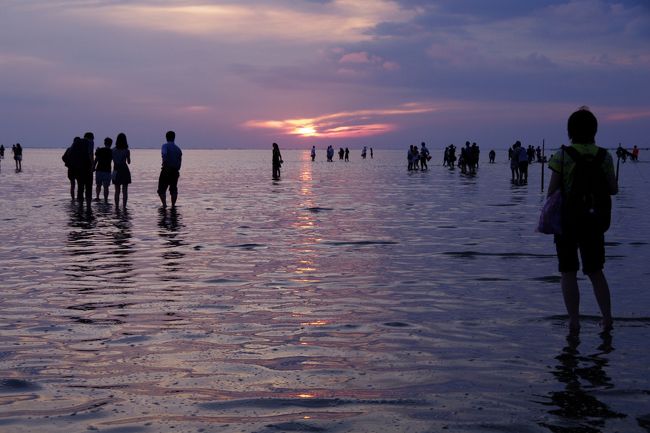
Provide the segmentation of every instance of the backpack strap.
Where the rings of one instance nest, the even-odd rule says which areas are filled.
[[[575,148],[568,146],[563,146],[563,150],[570,156],[573,161],[577,162],[582,159],[582,155]]]

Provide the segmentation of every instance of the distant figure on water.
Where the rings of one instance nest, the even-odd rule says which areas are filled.
[[[104,189],[104,201],[107,202],[109,193],[109,186],[111,182],[112,149],[111,148],[113,140],[107,136],[104,140],[104,148],[98,148],[95,152],[95,158],[93,166],[93,170],[95,171],[96,189],[96,200],[99,200],[100,193],[102,186]]]
[[[346,146],[344,155],[344,159],[347,163],[349,160],[349,150]]]
[[[345,152],[343,148],[340,148],[338,153],[339,157],[339,160],[344,160],[344,156]]]
[[[419,158],[420,158],[418,149],[416,145],[410,145],[407,154],[407,170],[410,171],[414,170],[418,170],[418,164]]]
[[[470,149],[471,153],[470,170],[473,174],[475,174],[479,166],[480,156],[480,148],[477,144],[476,142],[473,142]]]
[[[461,169],[461,173],[466,174],[473,174],[471,169],[472,165],[472,153],[470,142],[466,140],[465,146],[461,148],[461,152],[458,164]]]
[[[0,144],[0,159],[4,159],[5,148],[3,144]]]
[[[315,159],[316,155],[316,151],[315,146],[312,146],[311,152],[310,154],[312,163]]]
[[[365,146],[363,146],[361,154],[362,159],[366,159],[367,155],[367,147]]]
[[[488,153],[489,159],[489,163],[495,163],[495,162],[496,153],[494,149],[490,150],[489,155]]]
[[[326,152],[328,162],[333,162],[334,150],[332,145],[329,145],[327,149],[327,154]]]
[[[273,171],[272,175],[273,179],[279,179],[281,172],[281,166],[283,162],[282,156],[277,143],[272,143],[272,171]]]
[[[178,195],[178,190],[177,185],[180,174],[182,162],[182,152],[180,148],[175,142],[176,133],[170,130],[166,134],[166,143],[162,144],[161,151],[162,163],[157,192],[160,198],[163,209],[167,207],[166,195],[168,187],[170,193],[172,210],[175,208]]]
[[[22,171],[22,166],[23,150],[20,144],[21,143],[16,143],[13,147],[12,145],[12,150],[14,157],[16,168],[16,172],[18,172]]]
[[[456,147],[452,144],[451,144],[445,148],[443,159],[443,166],[447,166],[450,170],[454,169],[456,160],[457,159],[456,154]]]
[[[521,145],[520,141],[516,141],[509,150],[509,155],[511,174],[511,182],[516,185],[520,183],[519,158],[519,153],[521,149]]]
[[[624,163],[626,162],[628,156],[631,156],[631,152],[630,152],[623,148],[621,144],[619,142],[619,145],[616,150],[616,157]]]
[[[421,142],[421,148],[419,153],[420,159],[420,165],[422,170],[428,170],[428,166],[427,162],[431,159],[429,150],[426,146],[425,142]]]
[[[637,146],[635,144],[631,153],[631,160],[634,161],[638,161],[639,150]]]
[[[611,216],[611,196],[618,193],[612,157],[606,149],[595,146],[595,137],[597,130],[597,120],[587,107],[582,107],[569,117],[567,127],[571,145],[555,153],[548,163],[552,173],[547,195],[553,194],[558,188],[563,188],[564,208],[562,226],[563,233],[554,237],[561,276],[561,287],[566,308],[569,318],[569,328],[572,333],[577,333],[580,327],[579,318],[579,309],[580,297],[577,279],[577,272],[580,266],[578,251],[582,262],[582,271],[590,279],[602,316],[601,326],[604,332],[612,329],[611,301],[609,287],[603,271],[605,260],[605,247],[604,234],[609,228]]]
[[[116,137],[115,148],[112,152],[112,158],[114,165],[114,170],[113,183],[115,187],[114,199],[116,208],[119,208],[120,194],[122,192],[122,203],[124,208],[126,207],[128,196],[128,186],[131,182],[131,174],[128,166],[131,162],[127,139],[125,133],[121,133]]]
[[[530,147],[526,148],[522,147],[520,142],[519,146],[517,155],[518,155],[519,182],[520,185],[524,185],[527,184],[528,176],[528,167],[531,161],[530,151]]]
[[[372,160],[374,158],[374,154],[373,149],[374,148],[370,147],[370,156]]]

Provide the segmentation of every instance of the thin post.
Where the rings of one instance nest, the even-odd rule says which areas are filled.
[[[541,171],[542,169],[541,176],[541,191],[543,194],[544,190],[544,174],[545,154],[545,141],[543,138],[542,147],[542,164]]]
[[[620,159],[621,157],[617,149],[617,159],[616,174],[616,178],[617,184],[619,179],[619,175]],[[619,143],[619,148],[621,148],[621,143]]]

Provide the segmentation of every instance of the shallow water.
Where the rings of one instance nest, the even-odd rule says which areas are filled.
[[[70,431],[137,432],[494,432],[645,432],[650,430],[650,378],[648,367],[650,220],[650,163],[621,165],[621,191],[614,201],[613,226],[608,235],[606,272],[612,288],[616,327],[610,339],[598,335],[597,309],[586,280],[581,278],[583,327],[579,340],[568,338],[552,239],[533,231],[542,201],[539,164],[531,166],[529,186],[511,186],[508,165],[482,163],[477,177],[466,177],[437,165],[426,172],[407,172],[402,151],[377,151],[373,160],[353,156],[351,163],[310,161],[307,152],[286,151],[282,180],[271,181],[270,151],[185,151],[178,210],[161,211],[155,191],[159,166],[159,151],[134,149],[128,211],[114,209],[112,193],[108,204],[94,201],[90,212],[71,202],[60,150],[26,150],[22,173],[14,173],[11,160],[3,160],[0,175],[1,269],[0,312],[0,432]]]

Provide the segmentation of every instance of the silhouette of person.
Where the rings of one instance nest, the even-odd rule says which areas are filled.
[[[81,141],[81,137],[75,137],[72,144],[67,148],[62,157],[62,159],[67,169],[67,176],[69,180],[70,184],[70,195],[72,200],[76,199],[75,198],[76,174],[74,165],[73,156],[73,148],[76,143]]]
[[[489,163],[494,163],[495,161],[496,154],[495,150],[491,150],[489,153]]]
[[[520,175],[519,166],[519,152],[522,150],[520,141],[516,141],[513,145],[509,151],[510,164],[511,172],[511,181],[515,184],[519,184],[521,179]]]
[[[427,149],[425,142],[421,142],[421,148],[419,153],[420,159],[420,165],[422,170],[428,170],[428,166],[427,161],[430,159],[428,147]]]
[[[95,171],[96,187],[96,200],[99,200],[100,191],[103,186],[104,190],[104,202],[108,201],[109,190],[109,186],[111,182],[111,175],[112,153],[111,147],[113,142],[112,138],[106,137],[104,140],[104,148],[98,148],[95,152],[95,158],[93,166],[93,170]]]
[[[166,192],[169,187],[172,209],[175,208],[178,195],[178,190],[177,185],[180,174],[182,162],[182,152],[180,148],[175,142],[176,133],[170,130],[166,134],[166,142],[161,146],[162,165],[158,183],[158,194],[161,200],[162,208],[166,208],[167,204],[166,199]]]
[[[343,160],[344,158],[344,156],[345,152],[343,148],[340,148],[338,154],[339,152],[339,160]]]
[[[22,171],[23,150],[20,144],[21,143],[16,143],[13,147],[12,145],[12,150],[14,157],[16,169],[16,173]]]
[[[311,152],[310,154],[312,163],[315,159],[316,155],[316,151],[315,146],[312,146]]]
[[[122,192],[122,203],[124,208],[126,207],[128,196],[128,185],[132,182],[130,170],[128,166],[131,162],[127,139],[125,133],[119,133],[115,142],[115,148],[112,152],[112,158],[114,165],[114,172],[113,183],[115,187],[114,199],[116,208],[119,208],[120,194]]]
[[[619,159],[623,159],[622,160],[625,164],[628,155],[629,153],[626,149],[625,150],[619,142],[619,145],[616,150],[616,154]]]
[[[281,166],[283,162],[281,154],[279,147],[277,143],[272,143],[272,176],[275,180],[280,178]]]
[[[4,159],[5,148],[3,144],[0,144],[0,159]]]
[[[374,148],[370,147],[370,156],[372,160],[374,158],[374,154],[373,149]]]
[[[94,134],[91,132],[86,132],[82,140],[88,154],[90,165],[87,167],[83,177],[77,180],[77,187],[79,192],[84,193],[87,204],[90,205],[92,198],[93,171],[94,155]]]
[[[475,174],[479,166],[480,154],[480,147],[476,144],[478,143],[473,142],[470,148],[471,161],[470,170],[471,172]]]
[[[579,320],[579,307],[580,297],[576,273],[579,269],[578,251],[580,252],[583,273],[590,279],[602,316],[601,326],[604,331],[610,330],[612,326],[611,304],[609,287],[603,271],[605,260],[605,251],[604,232],[608,229],[585,221],[577,221],[573,225],[563,224],[563,234],[554,236],[558,260],[558,267],[561,274],[561,287],[566,308],[569,318],[569,327],[571,331],[578,332],[580,327]],[[569,117],[567,125],[568,135],[571,141],[571,147],[581,155],[595,155],[599,152],[605,152],[605,157],[602,162],[601,182],[608,191],[600,191],[607,196],[617,194],[618,188],[611,155],[605,150],[601,151],[595,144],[598,123],[596,118],[587,107],[581,107]],[[565,194],[565,205],[571,205],[571,188],[574,182],[572,174],[576,163],[564,147],[560,151],[555,153],[549,162],[549,167],[552,171],[548,192],[549,196],[562,186],[569,194]],[[589,179],[594,182],[600,179]]]
[[[77,190],[77,200],[82,203],[86,195],[85,190],[87,183],[88,173],[92,171],[92,161],[88,153],[87,141],[79,137],[75,137],[72,144],[63,156],[65,164],[68,168],[68,175],[71,185],[71,194],[74,194],[74,185],[76,182]]]
[[[528,167],[530,163],[529,154],[528,149],[522,147],[520,143],[517,155],[518,156],[519,184],[527,184],[528,176]]]
[[[346,146],[345,150],[345,154],[344,158],[346,162],[349,161],[349,150]]]

